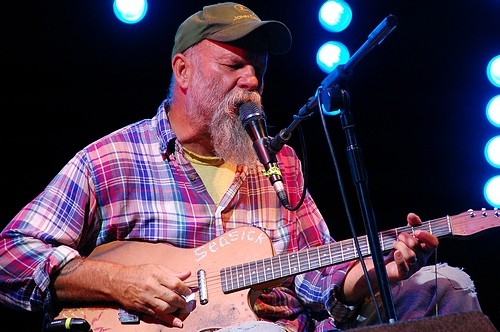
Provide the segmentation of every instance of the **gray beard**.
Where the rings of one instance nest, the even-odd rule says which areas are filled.
[[[214,148],[214,154],[218,157],[229,163],[244,165],[251,167],[255,167],[258,161],[252,140],[244,128],[238,116],[239,112],[235,112],[236,105],[240,105],[245,102],[251,101],[259,105],[261,104],[260,97],[256,92],[251,93],[243,91],[240,91],[224,98],[217,108],[211,119],[210,128],[210,133]]]
[[[242,103],[251,101],[261,107],[261,98],[259,93],[238,89],[233,90],[229,93],[220,90],[218,79],[204,78],[200,70],[194,72],[192,96],[186,100],[188,110],[191,112],[192,120],[192,124],[199,131],[200,135],[204,135],[209,136],[213,147],[213,154],[226,162],[238,165],[245,165],[249,167],[254,167],[258,164],[258,159],[251,139],[243,127],[239,118],[239,112],[238,108]]]

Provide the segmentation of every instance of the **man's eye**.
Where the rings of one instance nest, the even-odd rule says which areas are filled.
[[[243,67],[243,65],[241,64],[232,64],[227,66],[233,69],[239,69]]]

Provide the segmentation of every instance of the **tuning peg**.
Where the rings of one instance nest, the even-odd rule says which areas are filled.
[[[469,213],[470,217],[475,217],[475,213],[473,209],[468,209],[467,212]]]

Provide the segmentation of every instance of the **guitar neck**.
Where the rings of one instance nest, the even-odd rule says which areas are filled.
[[[276,256],[234,266],[227,267],[220,270],[220,274],[223,291],[227,293],[274,281],[321,268],[353,260],[359,258],[356,243],[358,241],[361,258],[371,254],[367,235],[355,238],[336,242],[296,252]],[[490,228],[499,227],[500,217],[498,209],[489,212],[484,209],[480,211],[469,210],[453,217],[448,216],[424,222],[417,227],[406,226],[385,231],[378,233],[381,250],[385,252],[392,250],[393,243],[397,240],[398,235],[403,232],[414,234],[415,230],[424,230],[439,238],[450,235],[469,236]]]
[[[360,249],[360,253],[362,257],[371,255],[368,237],[366,235],[351,239],[344,240],[300,251],[276,256],[225,268],[221,270],[221,280],[224,292],[231,292],[295,275],[325,267],[353,260],[358,258],[358,253],[355,241],[357,240]],[[451,226],[448,217],[425,222],[416,227],[407,226],[385,231],[378,233],[381,250],[384,252],[391,250],[394,243],[401,232],[406,232],[413,234],[416,229],[421,229],[429,232],[438,237],[445,236],[451,234]]]

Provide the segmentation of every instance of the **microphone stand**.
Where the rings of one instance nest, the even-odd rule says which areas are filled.
[[[379,290],[386,315],[387,322],[392,323],[397,321],[396,313],[380,245],[375,217],[368,193],[366,170],[355,135],[353,118],[348,108],[345,104],[349,96],[343,88],[345,81],[351,76],[354,65],[360,61],[362,57],[382,42],[397,24],[397,18],[393,15],[389,15],[381,22],[369,36],[367,40],[349,60],[346,64],[337,66],[321,83],[322,90],[329,92],[332,99],[340,96],[341,122],[346,135],[348,159],[352,177],[357,189],[358,197],[369,242],[372,257],[379,286]],[[294,116],[293,122],[272,139],[268,146],[271,153],[277,153],[290,138],[293,130],[305,119],[310,118],[314,109],[318,106],[318,101],[320,97],[317,93],[301,108],[298,115]]]

